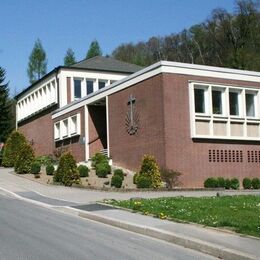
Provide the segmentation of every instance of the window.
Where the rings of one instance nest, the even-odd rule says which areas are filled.
[[[63,120],[63,137],[67,137],[68,135],[69,128],[68,127],[68,119],[64,119],[66,120]]]
[[[239,116],[239,93],[237,92],[229,92],[229,103],[230,115],[237,116]]]
[[[81,98],[81,80],[79,79],[74,79],[74,98],[76,99]]]
[[[246,115],[250,117],[255,117],[255,101],[254,103],[255,98],[255,94],[251,93],[246,93]]]
[[[88,80],[86,81],[87,89],[87,95],[91,94],[92,92],[93,94],[94,87],[93,89],[94,82],[92,80]]]
[[[77,115],[72,117],[71,118],[71,125],[70,130],[72,135],[76,134],[77,132]]]
[[[100,81],[99,79],[98,83],[99,89],[101,89],[105,87],[106,83],[105,81]]]
[[[205,90],[203,89],[196,88],[194,89],[195,103],[195,112],[198,113],[205,113]]]
[[[213,114],[221,114],[223,113],[222,102],[222,91],[216,90],[212,90],[212,110]]]
[[[60,122],[56,123],[55,122],[54,129],[54,137],[55,139],[59,139],[60,137]]]

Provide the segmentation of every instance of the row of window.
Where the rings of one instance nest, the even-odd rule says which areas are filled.
[[[18,121],[42,109],[52,104],[57,102],[56,91],[56,87],[55,80],[54,80],[49,83],[36,90],[29,95],[25,98],[20,100],[17,105],[17,117]]]
[[[77,114],[72,116],[64,119],[55,123],[54,126],[54,139],[56,140],[60,140],[78,135],[80,135],[80,115],[79,113]]]
[[[74,78],[74,100],[77,99],[79,99],[86,95],[89,95],[96,91],[105,87],[106,86],[115,82],[115,80],[105,80],[97,79],[99,80],[91,79],[82,79]]]
[[[245,117],[251,117],[253,118],[258,116],[258,101],[259,91],[229,87],[219,87],[214,86],[210,87],[205,85],[194,85],[194,95],[195,109],[195,113],[209,115],[209,114],[226,116]]]

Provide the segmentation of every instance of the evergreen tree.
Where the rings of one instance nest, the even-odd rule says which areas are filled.
[[[0,67],[0,143],[5,141],[7,138],[12,129],[11,116],[11,102],[9,98],[9,94],[8,83],[4,83],[5,79],[5,70]]]
[[[86,58],[87,59],[97,56],[102,56],[102,51],[97,40],[95,40],[91,42],[89,49],[87,53]]]
[[[76,63],[75,55],[73,50],[70,48],[69,48],[66,53],[65,57],[64,58],[64,64],[65,66],[69,66],[75,63]]]
[[[27,72],[28,74],[29,80],[31,84],[38,80],[43,76],[46,74],[47,66],[46,54],[39,39],[37,39],[35,43],[32,51],[30,55],[29,60]]]

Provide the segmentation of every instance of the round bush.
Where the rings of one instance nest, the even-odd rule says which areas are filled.
[[[111,168],[110,165],[109,165],[106,163],[100,163],[102,164],[97,164],[96,167],[96,175],[100,178],[106,178],[108,174],[112,173],[111,172]]]
[[[40,163],[39,163],[36,161],[32,163],[31,166],[31,173],[34,174],[39,174],[40,173],[41,167]]]
[[[231,187],[231,183],[230,179],[225,179],[225,189],[230,189]]]
[[[71,153],[67,152],[61,155],[59,163],[57,170],[54,175],[54,182],[60,182],[66,186],[70,186],[74,183],[78,184],[79,182],[80,184],[80,176],[78,172],[76,162],[74,158]]]
[[[124,179],[124,175],[123,170],[119,169],[115,169],[114,172],[114,176],[118,176],[122,178],[122,181]]]
[[[232,178],[231,181],[231,188],[237,190],[239,188],[240,184],[238,179],[236,178]]]
[[[142,176],[142,175],[138,177],[137,182],[137,188],[150,188],[152,186],[152,182],[151,178],[150,178],[147,176]]]
[[[252,181],[252,185],[253,189],[260,189],[260,179],[258,178],[253,178]]]
[[[111,186],[113,186],[117,188],[121,188],[123,180],[119,175],[113,175],[111,179]]]
[[[46,174],[49,175],[53,175],[54,174],[54,170],[55,170],[53,165],[52,164],[48,164],[46,167]]]
[[[252,183],[250,179],[248,178],[244,178],[243,181],[243,188],[246,189],[251,189]]]
[[[223,188],[225,188],[225,179],[222,177],[218,177],[217,180],[217,186]]]
[[[89,168],[87,166],[83,165],[79,165],[78,168],[78,172],[79,170],[80,177],[88,177],[89,175]]]
[[[216,178],[211,177],[207,179],[206,179],[204,183],[204,187],[207,188],[214,188],[218,187],[218,182]]]
[[[100,153],[96,153],[91,159],[92,165],[92,167],[96,168],[98,164],[100,164],[107,163],[108,165],[108,157],[105,155]]]

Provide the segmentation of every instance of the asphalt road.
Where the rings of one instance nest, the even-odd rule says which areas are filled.
[[[74,259],[165,259],[215,259],[209,256],[165,242],[136,234],[98,223],[61,213],[50,209],[39,207],[29,203],[0,195],[0,260],[34,259],[32,260],[42,259],[46,260],[51,259],[59,260]]]

